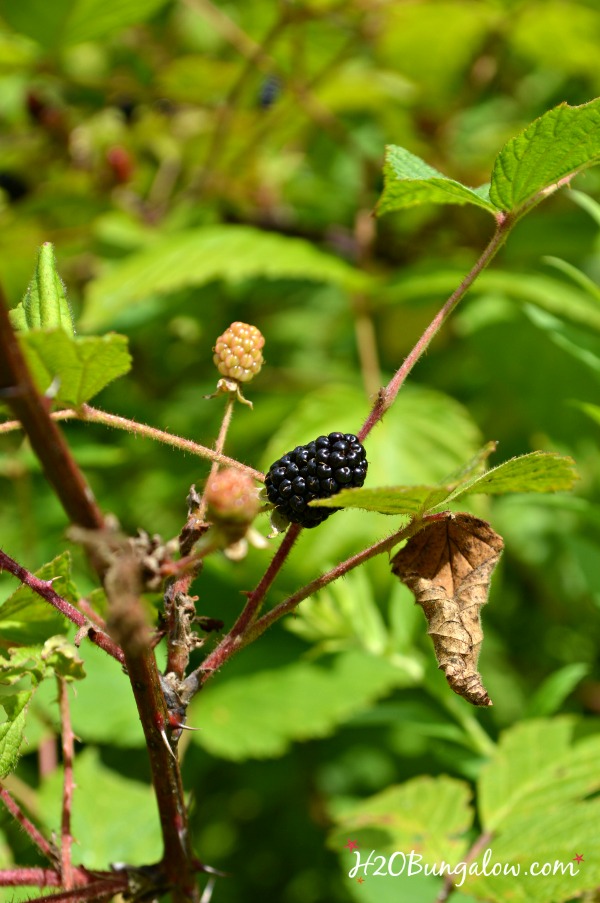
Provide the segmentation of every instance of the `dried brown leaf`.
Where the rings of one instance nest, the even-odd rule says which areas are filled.
[[[483,685],[477,666],[483,635],[480,618],[480,610],[487,601],[492,572],[503,548],[503,540],[486,522],[468,514],[448,514],[445,518],[428,524],[408,541],[406,546],[392,558],[392,571],[414,593],[416,601],[424,610],[439,667],[444,671],[449,684],[455,692],[477,706],[488,706],[492,703]]]

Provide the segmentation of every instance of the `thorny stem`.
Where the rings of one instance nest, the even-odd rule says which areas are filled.
[[[86,879],[86,883],[70,890],[61,893],[45,895],[34,899],[30,903],[82,903],[87,900],[106,900],[119,893],[126,891],[128,886],[128,880],[126,875],[117,875],[113,872],[107,873],[107,877],[91,881]],[[33,868],[14,870],[15,880],[11,883],[3,878],[7,872],[0,872],[0,886],[60,886],[60,875],[49,870]]]
[[[194,860],[188,828],[188,819],[179,764],[167,741],[167,731],[170,731],[168,713],[156,660],[148,642],[149,631],[140,595],[140,563],[133,551],[123,550],[108,571],[105,584],[109,601],[111,630],[118,639],[123,649],[127,669],[145,737],[161,824],[164,852],[161,866],[166,885],[171,889],[173,903],[195,903],[198,899]]]
[[[508,215],[498,214],[496,230],[492,238],[471,270],[448,299],[421,336],[401,366],[386,387],[381,389],[372,410],[357,436],[362,443],[373,428],[392,405],[402,385],[415,365],[427,349],[429,344],[478,276],[490,262],[506,240],[515,221]]]
[[[123,652],[105,632],[94,625],[76,608],[63,598],[53,589],[51,581],[42,580],[20,565],[0,548],[0,571],[5,570],[11,573],[50,604],[83,631],[93,643],[106,652],[122,664],[124,661]]]
[[[4,787],[0,783],[0,799],[4,804],[11,815],[22,827],[31,840],[43,856],[53,863],[57,861],[57,851],[55,847],[47,841],[35,826],[27,817],[16,802]],[[0,886],[3,884],[0,879]]]
[[[68,409],[51,413],[51,420],[60,420],[75,419],[87,422],[94,422],[126,431],[147,438],[162,442],[180,450],[244,471],[258,481],[264,481],[264,474],[232,458],[219,454],[213,450],[192,441],[153,427],[93,408],[84,403],[79,409]],[[0,425],[0,433],[12,431],[21,427],[21,423],[17,421],[8,421]]]
[[[60,852],[62,883],[65,890],[71,890],[74,885],[71,855],[72,840],[71,827],[71,815],[74,785],[73,781],[74,737],[71,723],[68,693],[68,684],[64,678],[57,675],[59,709],[60,713],[64,780],[63,789],[61,828],[61,854]]]

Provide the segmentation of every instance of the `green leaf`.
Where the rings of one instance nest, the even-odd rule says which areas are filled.
[[[51,4],[43,0],[26,0],[17,4],[10,0],[0,0],[0,12],[12,28],[32,38],[46,48],[55,48],[81,42],[94,40],[146,20],[165,4],[168,0],[121,0],[117,3],[107,3],[103,0],[52,0]]]
[[[553,276],[539,275],[523,272],[507,272],[495,269],[482,272],[470,290],[470,297],[488,295],[505,297],[520,303],[527,302],[569,321],[582,325],[588,330],[600,331],[600,306],[588,293]],[[464,272],[440,266],[433,271],[424,272],[407,269],[386,287],[381,296],[382,300],[396,304],[435,299],[441,295],[450,295],[464,276]],[[471,303],[470,308],[475,315],[477,303]]]
[[[524,492],[555,492],[571,490],[579,477],[576,470],[574,460],[570,457],[551,452],[535,451],[528,454],[513,458],[460,486],[448,497],[447,501],[454,500],[465,494],[483,493],[488,494],[498,494]]]
[[[577,407],[591,419],[596,423],[600,425],[600,406],[587,402],[573,401],[572,404]]]
[[[2,699],[2,705],[6,713],[7,720],[0,724],[0,779],[5,778],[16,766],[23,737],[26,709],[32,694],[28,692],[21,693]]]
[[[85,677],[84,662],[79,656],[77,648],[61,636],[54,636],[47,640],[41,652],[41,658],[56,675],[68,681],[81,680]]]
[[[85,330],[93,330],[110,322],[124,310],[153,296],[166,294],[187,287],[200,286],[219,278],[234,283],[253,277],[272,279],[302,279],[321,282],[331,282],[349,289],[365,288],[370,282],[370,278],[343,261],[318,249],[308,241],[265,232],[246,226],[219,225],[189,231],[158,240],[149,248],[128,257],[89,286],[81,326]]]
[[[25,585],[21,585],[0,607],[0,633],[4,640],[27,645],[42,643],[51,636],[65,631],[66,619],[47,602]],[[70,555],[67,550],[34,573],[41,580],[53,580],[52,585],[56,592],[73,604],[78,600],[77,591],[70,577]]]
[[[21,340],[26,359],[40,391],[45,392],[51,385],[55,393],[54,398],[58,404],[75,407],[88,401],[112,381],[128,372],[131,366],[131,357],[128,351],[127,337],[112,333],[101,337],[70,337],[60,328],[51,332],[35,330],[23,334]]]
[[[508,142],[499,154],[494,164],[490,189],[490,201],[505,212],[515,212],[535,198],[545,189],[555,186],[564,179],[600,161],[600,97],[596,99],[580,106],[572,107],[565,103],[554,108],[536,120],[523,131]]]
[[[23,299],[16,308],[9,312],[10,319],[14,328],[25,332],[33,328],[52,329],[59,327],[71,335],[75,332],[64,286],[58,272],[52,243],[46,242],[40,247],[36,269]]]
[[[347,508],[359,508],[389,515],[413,515],[421,511],[426,501],[437,488],[433,486],[393,487],[347,489],[329,498],[319,499],[309,502],[310,507]]]
[[[11,686],[18,684],[27,675],[30,679],[33,686],[37,686],[48,673],[48,669],[42,658],[42,647],[38,646],[19,646],[8,649],[8,659],[0,658],[0,685]]]
[[[75,733],[87,743],[108,744],[121,748],[144,748],[145,741],[130,683],[119,664],[91,643],[85,643],[79,651],[88,677],[77,685],[76,695],[71,699],[71,717]],[[39,696],[35,703],[39,704]]]
[[[404,635],[399,635],[387,627],[374,596],[374,589],[364,570],[358,569],[346,575],[344,581],[338,581],[307,599],[299,607],[293,618],[285,619],[284,626],[291,632],[314,644],[310,654],[311,659],[323,653],[360,648],[376,656],[385,657],[405,673],[405,684],[409,685],[421,679],[424,673],[413,645],[406,643],[406,620],[403,616]],[[410,654],[404,655],[400,653],[401,647]]]
[[[394,785],[335,815],[336,827],[328,839],[328,846],[341,850],[348,837],[357,840],[363,861],[365,852],[374,848],[378,854],[388,855],[396,851],[407,854],[415,849],[427,863],[455,862],[463,858],[468,848],[468,840],[465,836],[473,821],[473,811],[470,806],[471,792],[468,783],[447,777],[419,777],[400,785]]]
[[[387,147],[384,168],[384,189],[377,206],[377,213],[380,215],[407,207],[425,203],[444,204],[463,204],[470,203],[483,208],[493,214],[497,212],[496,208],[489,198],[489,186],[485,185],[475,189],[470,188],[455,180],[448,178],[402,147],[392,145]]]
[[[538,328],[544,331],[553,343],[592,370],[596,373],[600,373],[600,338],[589,329],[573,326],[553,315],[530,305],[526,305],[524,311],[529,320]]]
[[[562,717],[549,720],[534,720],[520,723],[503,734],[495,756],[481,772],[478,786],[479,812],[485,831],[497,831],[502,827],[514,825],[519,818],[536,814],[547,818],[552,812],[574,804],[576,800],[586,797],[600,789],[600,774],[597,764],[600,753],[600,735],[596,734],[580,741],[576,746],[572,745],[576,720],[570,717]]]
[[[524,716],[529,718],[547,716],[553,714],[558,710],[565,700],[589,672],[589,665],[585,663],[574,663],[565,666],[547,677],[537,689],[529,701]]]
[[[73,808],[72,831],[78,842],[73,848],[74,861],[91,869],[105,869],[109,862],[124,862],[133,865],[143,865],[160,859],[161,851],[160,824],[154,795],[151,786],[125,777],[104,765],[96,748],[87,748],[75,758],[74,771],[77,805]],[[51,816],[47,820],[47,828],[59,834],[63,774],[57,769],[42,785],[40,792],[40,809]]]
[[[495,450],[498,443],[491,441],[481,448],[469,462],[455,471],[442,481],[439,486],[424,486],[347,489],[328,499],[319,500],[309,503],[312,507],[356,507],[391,515],[405,514],[411,516],[435,507],[448,498],[449,494],[456,486],[461,485],[485,469],[485,461]]]
[[[330,735],[338,725],[404,680],[406,675],[388,662],[358,650],[337,655],[328,668],[300,662],[277,670],[261,672],[208,687],[197,704],[192,702],[189,721],[203,725],[201,730],[193,735],[193,740],[215,755],[238,761],[252,757],[260,758],[281,756],[293,742]]]
[[[600,881],[600,862],[593,856],[586,856],[585,865],[576,866],[572,857],[595,849],[600,808],[600,800],[595,796],[600,788],[600,776],[597,765],[600,754],[600,735],[596,734],[574,742],[574,733],[577,722],[572,717],[524,722],[503,734],[496,754],[480,774],[478,785],[479,809],[483,830],[494,837],[489,843],[494,861],[520,868],[520,875],[491,874],[468,878],[463,887],[478,896],[501,903],[508,898],[518,902],[556,903],[575,897],[596,887]],[[533,862],[551,864],[547,876],[531,874]],[[564,874],[554,863],[573,868]]]
[[[415,515],[443,507],[467,494],[499,494],[523,492],[553,492],[571,490],[578,477],[573,459],[556,453],[538,451],[512,459],[481,474],[471,475],[483,462],[495,444],[490,442],[463,470],[454,481],[450,478],[437,486],[363,488],[347,489],[329,498],[315,500],[309,503],[311,507],[344,508],[357,508],[389,515]]]
[[[49,638],[42,646],[20,646],[9,648],[7,660],[0,657],[0,685],[10,685],[18,683],[25,675],[29,676],[34,687],[38,686],[44,678],[56,674],[70,681],[82,679],[85,675],[83,668],[83,662],[79,657],[77,649],[63,636],[58,635]]]

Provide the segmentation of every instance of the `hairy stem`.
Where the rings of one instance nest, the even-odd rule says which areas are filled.
[[[29,820],[20,807],[4,787],[0,783],[0,799],[14,819],[18,822],[42,855],[46,857],[50,862],[56,862],[58,858],[57,850],[51,843],[47,841],[31,821]],[[0,879],[0,886],[3,884]]]
[[[95,645],[102,649],[122,664],[124,661],[123,652],[105,632],[97,627],[76,608],[63,598],[53,589],[51,581],[42,580],[21,566],[13,559],[0,549],[0,571],[5,570],[11,573],[81,629]]]
[[[515,221],[508,216],[499,215],[494,235],[471,270],[448,299],[421,336],[403,363],[386,387],[381,389],[372,410],[358,434],[358,438],[362,442],[394,402],[399,390],[415,365],[427,349],[432,340],[478,276],[487,266],[506,240]]]
[[[52,420],[61,420],[74,419],[101,424],[126,431],[145,438],[150,438],[191,454],[211,460],[215,462],[242,470],[258,481],[264,481],[264,475],[259,471],[213,450],[187,439],[179,437],[162,430],[116,415],[83,404],[78,410],[70,409],[54,412],[50,416]],[[0,425],[0,432],[8,432],[21,427],[20,421],[8,421]]]
[[[73,781],[74,737],[71,723],[67,681],[63,677],[57,676],[59,706],[61,722],[61,733],[64,777],[63,786],[61,829],[61,867],[62,883],[66,891],[72,889],[74,885],[74,880],[71,856],[72,841],[71,826],[71,816],[74,785]]]

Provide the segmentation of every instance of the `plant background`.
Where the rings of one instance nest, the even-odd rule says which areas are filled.
[[[127,4],[93,0],[0,0],[0,276],[13,305],[21,299],[42,241],[52,241],[80,331],[118,330],[129,336],[134,369],[95,399],[99,407],[211,444],[218,430],[223,402],[204,400],[216,383],[211,350],[217,336],[236,318],[256,324],[266,337],[266,367],[247,392],[255,407],[236,411],[226,451],[263,470],[284,451],[325,431],[357,431],[369,408],[369,394],[387,380],[487,241],[490,219],[475,207],[416,207],[375,222],[369,215],[379,195],[384,144],[403,145],[446,174],[474,186],[487,180],[497,150],[518,130],[558,102],[583,103],[599,94],[600,11],[587,2],[300,2],[296,3],[133,0]],[[530,717],[573,712],[593,733],[600,704],[597,657],[600,597],[597,410],[600,363],[600,320],[584,312],[600,278],[599,208],[581,196],[598,197],[600,174],[592,169],[523,221],[411,376],[395,406],[369,439],[370,485],[424,483],[443,478],[490,438],[500,441],[494,463],[540,447],[574,456],[582,478],[574,494],[476,501],[474,509],[504,535],[506,548],[484,616],[485,642],[479,665],[495,707],[482,713],[453,698],[436,670],[421,614],[381,557],[271,631],[227,666],[193,707],[191,722],[202,728],[185,749],[184,776],[194,798],[193,822],[200,858],[231,874],[215,889],[215,903],[268,895],[285,903],[346,901],[363,892],[343,876],[351,860],[326,841],[334,813],[359,799],[416,776],[445,774],[472,781],[498,732]],[[88,866],[126,859],[144,863],[158,854],[145,751],[125,679],[109,660],[84,647],[88,675],[72,705],[80,746],[74,831]],[[70,423],[64,427],[104,509],[115,513],[125,528],[173,536],[184,521],[186,491],[208,473],[204,463],[167,448],[98,426]],[[65,517],[17,434],[1,438],[1,546],[33,571],[68,546],[81,591],[92,587],[82,557],[64,538]],[[380,515],[343,512],[303,537],[270,595],[275,602],[329,566],[391,530],[392,522]],[[47,749],[56,723],[50,686],[40,692],[14,785],[48,828],[57,827],[59,772],[40,778],[38,748]],[[231,623],[272,552],[255,550],[240,564],[212,558],[195,586],[200,612]],[[5,862],[36,862],[22,835],[0,814],[0,855]],[[15,590],[13,578],[0,577],[2,598]]]

